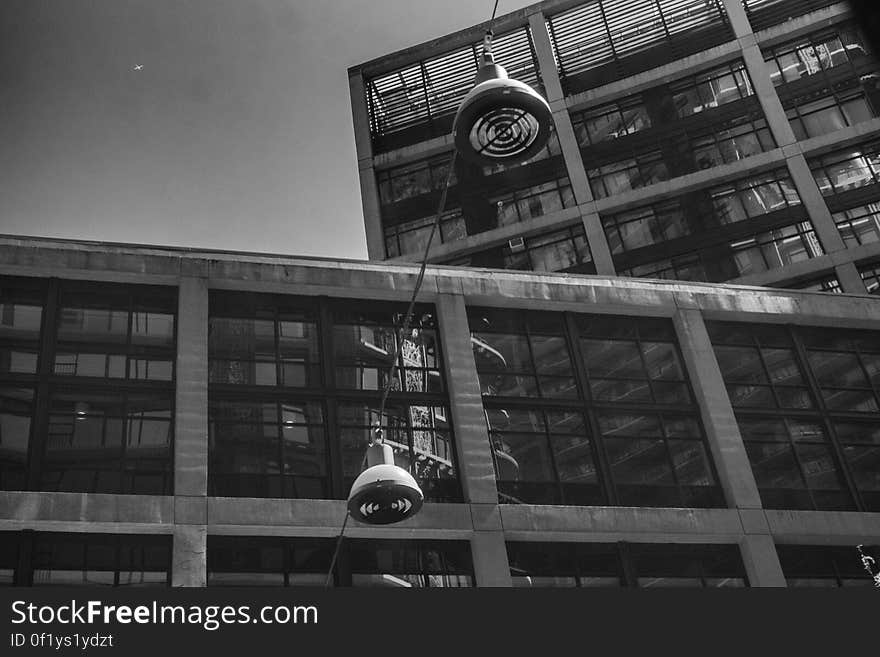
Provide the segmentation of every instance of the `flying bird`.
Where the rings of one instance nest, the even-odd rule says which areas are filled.
[[[138,64],[133,67],[134,72],[135,71],[139,71],[143,69],[145,67],[141,64]]]

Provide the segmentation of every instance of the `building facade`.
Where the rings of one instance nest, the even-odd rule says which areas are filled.
[[[431,262],[463,266],[766,285],[857,294],[880,292],[880,204],[876,151],[880,130],[879,64],[847,4],[818,0],[548,0],[499,18],[494,24],[496,60],[515,78],[533,85],[550,102],[556,129],[547,147],[529,162],[514,166],[474,167],[457,161],[437,238],[431,248]],[[451,125],[458,103],[471,87],[486,23],[348,69],[369,257],[374,260],[416,261],[421,258],[447,177],[452,151]]]
[[[871,586],[855,547],[880,543],[880,300],[867,296],[728,285],[430,266],[392,375],[390,354],[419,270],[414,264],[359,262],[23,238],[1,238],[0,243],[0,583],[18,585],[196,586],[326,584],[351,482],[360,471],[371,429],[380,419],[398,464],[412,472],[427,496],[420,513],[396,525],[369,526],[349,521],[330,583],[339,586]],[[383,417],[377,416],[382,387],[390,374],[395,379]]]

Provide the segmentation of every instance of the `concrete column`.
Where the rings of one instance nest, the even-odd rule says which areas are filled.
[[[471,549],[477,587],[512,587],[507,552],[503,532],[499,531],[475,531],[471,538]]]
[[[378,189],[373,161],[373,154],[369,114],[366,95],[366,88],[361,70],[349,69],[349,82],[353,121],[363,210],[365,223],[368,258],[374,260],[384,260],[386,256],[384,244]]]
[[[372,260],[384,260],[386,256],[384,241],[380,203],[375,171],[372,165],[372,161],[359,161],[359,177],[362,196],[362,206],[365,224],[368,258]]]
[[[350,98],[351,102],[357,160],[372,159],[373,155],[371,138],[369,114],[364,80],[361,71],[352,69],[349,73]]]
[[[498,498],[492,454],[481,397],[481,392],[472,350],[464,297],[460,295],[440,294],[437,301],[440,339],[446,373],[452,419],[455,430],[455,439],[459,473],[466,502],[482,504],[497,504]]]
[[[173,541],[172,574],[172,587],[205,587],[207,582],[206,544],[207,538],[207,529],[205,525],[175,525]]]
[[[746,509],[761,508],[761,502],[757,487],[726,389],[701,313],[696,309],[679,309],[674,316],[674,324],[684,360],[700,411],[714,463],[729,506],[733,508]]]
[[[753,35],[740,39],[740,44],[742,48],[742,56],[756,95],[761,106],[771,132],[778,146],[784,146],[796,143],[796,139],[776,91],[770,79],[769,70]]]
[[[552,47],[543,12],[538,11],[529,16],[529,24],[536,56],[538,69],[549,101],[561,100],[564,96]]]
[[[786,582],[781,567],[773,538],[768,534],[746,534],[739,542],[741,553],[750,587],[786,587]]]
[[[733,29],[736,38],[740,38],[753,33],[741,0],[722,0],[724,8]]]
[[[790,174],[803,204],[807,211],[813,226],[825,252],[829,253],[844,250],[845,246],[828,208],[802,153],[798,153],[787,157],[786,162]]]
[[[208,435],[207,430],[208,348],[208,292],[204,278],[182,277],[179,289],[176,376],[174,455],[175,473],[174,495],[179,496],[207,496]]]
[[[594,201],[580,150],[566,105],[544,16],[541,11],[529,15],[529,23],[535,48],[539,68],[553,113],[554,124],[574,196],[581,209],[582,220],[597,272],[604,275],[616,275],[605,235],[592,206]]]
[[[174,460],[175,466],[174,531],[172,565],[172,586],[206,586],[207,484],[208,444],[207,422],[208,354],[208,290],[204,279],[185,275],[181,280],[179,292],[177,349]]]
[[[585,206],[579,206],[581,217],[597,274],[615,276],[616,272],[607,239],[599,215],[591,209],[593,205],[589,204]]]
[[[836,266],[835,271],[836,277],[844,292],[848,294],[867,294],[867,290],[864,281],[859,273],[857,268],[853,262],[848,262]]]

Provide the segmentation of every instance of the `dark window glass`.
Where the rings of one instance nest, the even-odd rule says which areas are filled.
[[[26,490],[28,467],[28,452],[31,441],[31,429],[33,414],[33,391],[29,389],[0,386],[0,490]]]
[[[718,506],[722,498],[703,438],[671,323],[666,320],[529,312],[511,312],[473,308],[469,310],[473,350],[481,385],[501,501],[511,503],[592,505],[616,504],[635,506]]]
[[[37,533],[33,536],[32,557],[32,586],[170,586],[171,564],[171,536]]]
[[[57,341],[53,371],[54,375],[115,379],[132,379],[166,381],[173,380],[174,362],[176,291],[157,288],[110,288],[99,292],[70,284],[62,288],[61,306],[58,310]]]
[[[702,248],[693,253],[655,260],[652,254],[646,254],[652,261],[636,266],[618,269],[618,274],[630,276],[697,281],[721,282],[752,274],[768,271],[823,255],[824,251],[811,224],[805,221],[762,232],[718,246]]]
[[[875,265],[869,264],[867,265],[863,265],[859,268],[859,272],[868,293],[876,295],[880,293],[880,265]]]
[[[814,178],[824,196],[833,196],[857,188],[875,184],[880,170],[880,156],[877,151],[880,144],[873,141],[840,151],[836,151],[829,154],[809,161]]]
[[[734,545],[618,543],[575,543],[507,542],[507,551],[513,585],[520,587],[699,587],[707,588],[724,587],[743,587],[748,585],[738,548]]]
[[[315,499],[344,499],[363,468],[366,448],[381,425],[384,440],[394,449],[395,463],[415,476],[428,501],[458,502],[461,497],[434,313],[430,306],[417,305],[407,329],[403,331],[406,304],[339,300],[216,292],[211,294],[211,362],[224,376],[211,376],[209,388],[209,488],[211,494],[225,496]],[[229,362],[246,363],[254,376],[230,376]],[[389,375],[393,377],[381,419],[378,412]]]
[[[877,387],[880,374],[880,341],[875,333],[840,329],[794,328],[712,322],[708,324],[718,362],[736,412],[740,429],[764,505],[769,508],[869,510],[880,508],[877,476],[877,446],[880,436],[872,427],[880,425],[880,407]]]
[[[854,546],[836,546],[777,545],[777,551],[782,569],[789,587],[833,587],[872,586],[874,582],[862,565],[860,551]]]
[[[60,391],[52,393],[40,484],[40,490],[112,493],[170,494],[173,486],[172,459],[172,407],[170,397],[157,392],[141,393],[126,393],[94,390]]]
[[[474,587],[473,569],[468,542],[462,541],[344,539],[330,580],[337,586],[379,587]],[[334,539],[222,536],[208,536],[208,586],[325,586],[335,546]]]
[[[23,283],[19,284],[15,279],[1,279],[0,284],[0,375],[36,374],[40,344],[40,335],[43,310],[43,291],[31,284]]]

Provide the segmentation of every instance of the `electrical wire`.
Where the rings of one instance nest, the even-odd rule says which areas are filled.
[[[453,152],[440,200],[439,205],[424,251],[418,276],[414,287],[412,296],[401,327],[397,333],[392,357],[386,382],[382,394],[377,421],[377,426],[375,430],[378,440],[382,442],[382,422],[387,400],[393,385],[394,368],[401,368],[398,362],[400,349],[403,337],[409,330],[417,297],[423,282],[429,258],[430,248],[440,222],[445,207],[448,191],[454,171],[457,155],[457,150],[453,149]],[[489,26],[488,33],[492,33],[492,23],[495,21],[499,0],[495,0]],[[404,382],[401,376],[400,385],[403,390]],[[492,141],[501,138],[501,135],[496,135]],[[372,437],[370,444],[374,443]]]
[[[344,521],[339,535],[336,544],[325,582],[325,588],[329,587],[331,582],[334,569],[340,550],[343,539],[344,533],[350,514],[347,509],[344,520]]]
[[[395,343],[387,378],[384,386],[380,403],[376,427],[370,441],[371,446],[375,441],[382,442],[382,421],[387,401],[393,385],[395,368],[399,369],[400,345],[410,327],[418,294],[423,283],[429,258],[430,248],[444,212],[449,189],[458,155],[457,150],[453,148],[452,157],[450,161],[446,179],[439,202],[437,211],[425,248],[411,298],[402,324],[397,332]],[[346,510],[344,521],[337,541],[325,583],[325,588],[329,587],[332,579],[333,572],[339,554],[350,513]],[[490,23],[494,22],[498,6],[500,0],[495,0]],[[400,376],[401,390],[404,386],[403,376]],[[410,466],[411,471],[415,464],[411,462]],[[366,453],[364,459],[364,465],[367,460]]]

